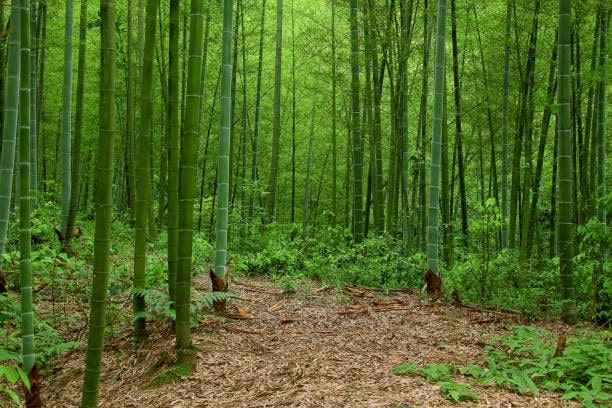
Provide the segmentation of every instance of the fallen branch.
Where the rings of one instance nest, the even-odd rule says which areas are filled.
[[[291,330],[282,330],[281,333],[288,334],[333,334],[334,332],[333,330],[329,329],[304,329],[302,330],[295,329]]]
[[[225,324],[227,325],[222,325],[223,328],[228,331],[236,333],[257,334],[268,335],[273,334],[269,332],[264,330],[259,330],[242,328],[229,325]]]
[[[274,304],[267,309],[268,312],[275,312],[283,309],[284,307],[284,305],[283,304],[279,302]]]
[[[401,305],[396,305],[376,306],[375,306],[370,310],[373,312],[381,312],[399,310],[407,310],[410,308],[406,305]]]
[[[215,318],[213,319],[206,319],[208,320],[200,319],[199,322],[200,326],[205,326],[203,327],[210,326],[216,324],[220,322],[220,320],[219,318]]]
[[[262,286],[244,282],[233,279],[232,284],[244,287],[247,291],[259,292],[264,293],[278,293]]]
[[[314,289],[314,293],[319,293],[333,288],[335,286],[333,285],[326,285],[324,286],[319,288],[315,290]]]
[[[289,318],[280,320],[281,325],[282,324],[285,324],[302,321],[306,321],[310,319],[306,318],[303,318],[297,317],[295,318]]]

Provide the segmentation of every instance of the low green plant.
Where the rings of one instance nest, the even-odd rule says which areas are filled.
[[[393,368],[393,373],[399,375],[418,375],[436,383],[448,398],[458,401],[478,399],[478,395],[470,389],[470,385],[454,381],[451,377],[459,375],[473,378],[473,384],[488,385],[494,384],[514,390],[521,394],[529,392],[537,397],[541,388],[562,394],[563,399],[577,399],[586,407],[601,406],[612,403],[612,351],[609,333],[605,332],[598,333],[578,331],[576,336],[567,339],[564,349],[558,351],[551,332],[528,326],[516,326],[513,332],[501,337],[494,337],[485,348],[488,351],[481,364],[471,364],[460,368],[450,364],[429,364],[422,366],[409,362]]]
[[[413,363],[406,363],[393,368],[392,372],[397,375],[404,375],[408,374],[421,376],[435,383],[447,397],[456,402],[472,400],[477,400],[480,398],[478,394],[472,391],[468,385],[460,382],[454,382],[450,376],[458,374],[458,368],[452,364],[428,364],[422,367]]]
[[[21,364],[21,357],[17,354],[0,348],[0,394],[7,394],[16,405],[20,405],[20,399],[17,393],[16,393],[10,388],[7,385],[13,386],[20,381],[24,384],[25,387],[29,389],[30,385],[28,376],[27,375],[20,366]]]
[[[612,326],[612,273],[610,263],[608,259],[609,249],[612,245],[612,235],[604,223],[600,222],[597,217],[593,217],[586,224],[577,227],[577,237],[579,241],[578,252],[574,259],[575,271],[577,287],[578,311],[582,318],[590,319],[604,326]]]
[[[167,292],[154,288],[150,289],[134,288],[134,293],[143,296],[147,305],[147,310],[134,315],[133,319],[145,318],[154,321],[174,321],[176,317],[176,312],[174,308],[174,303],[170,300]],[[207,291],[197,295],[192,296],[191,311],[191,315],[192,323],[196,323],[198,319],[202,314],[203,310],[212,308],[215,301],[221,301],[230,299],[237,296],[233,293],[229,292],[219,292]]]
[[[0,352],[14,353],[18,353],[22,343],[20,328],[21,310],[19,300],[14,293],[10,292],[0,295],[0,345]],[[36,334],[36,360],[38,365],[43,366],[52,357],[62,354],[70,350],[81,346],[83,342],[71,341],[66,341],[62,334],[52,326],[52,319],[48,319],[36,318],[34,330]]]

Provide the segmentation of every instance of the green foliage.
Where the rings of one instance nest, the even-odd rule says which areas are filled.
[[[16,353],[10,352],[0,348],[0,394],[7,394],[16,405],[20,405],[20,400],[18,394],[4,384],[15,385],[19,380],[29,389],[30,385],[28,376],[27,375],[20,366],[21,364],[21,356]]]
[[[36,361],[39,366],[44,366],[51,358],[81,346],[83,342],[71,341],[67,341],[58,330],[54,328],[52,319],[41,319],[39,316],[34,323],[34,331],[36,334],[36,344],[37,350],[36,357]],[[0,352],[11,352],[15,353],[19,351],[21,346],[21,334],[20,330],[21,310],[20,303],[11,291],[6,294],[0,295],[0,345],[1,343]]]
[[[524,320],[531,321],[544,315],[557,316],[560,310],[560,295],[558,289],[558,258],[550,260],[538,260],[537,264],[521,265],[517,251],[511,250],[502,250],[495,253],[481,254],[471,253],[465,254],[462,262],[456,262],[449,273],[444,275],[443,283],[445,293],[451,293],[456,289],[462,300],[492,307],[500,307],[506,309],[520,311]]]
[[[456,402],[468,401],[471,400],[479,400],[480,396],[469,388],[469,386],[463,383],[451,381],[439,381],[435,384],[441,388],[442,392],[449,398]]]
[[[156,373],[154,377],[146,383],[143,387],[145,389],[154,389],[159,388],[164,385],[172,383],[176,381],[181,378],[181,375],[176,372],[179,371],[179,367],[185,367],[185,365],[180,365],[182,366],[173,367],[162,370]]]
[[[393,374],[400,375],[419,375],[431,381],[435,381],[445,395],[456,402],[480,399],[479,395],[472,391],[469,386],[463,383],[452,381],[451,376],[459,371],[456,366],[452,364],[428,364],[422,367],[413,363],[406,363],[401,365],[397,366],[392,369]]]
[[[175,321],[176,315],[174,304],[170,299],[167,292],[154,288],[146,289],[134,287],[134,293],[143,296],[148,307],[147,311],[139,312],[133,316],[133,320],[144,318],[156,321]],[[192,324],[196,324],[198,319],[202,314],[205,309],[210,309],[215,301],[225,301],[237,296],[230,292],[216,292],[208,291],[196,296],[191,296],[192,301],[190,307]]]
[[[301,235],[297,226],[290,227],[273,224],[265,230],[257,237],[236,247],[242,251],[234,255],[232,262],[234,269],[252,275],[267,274],[277,277],[282,277],[279,282],[291,292],[295,289],[295,280],[307,278],[340,284],[356,284],[375,287],[394,288],[410,286],[420,287],[426,259],[424,253],[417,253],[408,257],[404,256],[402,243],[388,236],[383,236],[365,239],[360,243],[354,243],[348,230],[338,227],[329,227],[321,231],[321,237],[304,240],[294,238]]]
[[[269,274],[273,275],[278,274],[291,274],[304,268],[303,261],[296,246],[284,242],[274,241],[269,241],[267,246],[260,251],[254,253],[246,258],[245,264],[247,273],[254,275]]]
[[[578,226],[576,235],[579,241],[578,252],[574,259],[574,272],[576,276],[578,308],[578,313],[581,318],[589,318],[604,326],[612,326],[612,273],[607,255],[612,244],[612,236],[606,226],[597,217],[593,217],[584,225]]]
[[[459,368],[451,364],[429,364],[421,366],[410,362],[394,367],[392,372],[397,375],[418,375],[436,383],[447,397],[455,401],[461,401],[480,398],[471,390],[469,385],[454,381],[451,376],[460,375],[473,378],[473,384],[488,385],[494,384],[514,390],[522,395],[528,392],[535,396],[539,396],[539,389],[545,389],[563,394],[562,399],[578,399],[588,408],[612,403],[612,348],[608,332],[597,333],[578,331],[576,337],[568,338],[562,356],[554,357],[556,349],[553,334],[544,330],[528,326],[517,326],[514,331],[500,338],[494,337],[486,347],[487,353],[480,365],[472,364]]]

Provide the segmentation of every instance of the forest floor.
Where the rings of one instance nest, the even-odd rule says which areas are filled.
[[[459,406],[482,407],[573,407],[581,404],[561,400],[561,395],[542,391],[539,396],[525,395],[497,387],[472,387],[480,396],[480,400],[457,403],[448,400],[434,383],[413,375],[394,375],[391,368],[402,363],[454,363],[459,365],[476,364],[485,353],[483,347],[492,336],[507,334],[517,322],[517,314],[434,302],[410,290],[387,292],[350,286],[341,290],[334,287],[321,287],[311,282],[301,282],[296,293],[282,293],[277,283],[268,277],[242,278],[231,281],[230,289],[240,297],[228,301],[228,317],[204,316],[193,332],[193,341],[197,349],[198,368],[190,375],[151,389],[147,384],[161,372],[171,367],[174,353],[173,329],[155,322],[149,324],[150,338],[138,348],[132,347],[130,327],[120,331],[104,352],[99,407],[287,407],[442,407]],[[43,380],[42,391],[46,407],[75,407],[79,405],[84,363],[85,348],[81,347],[62,356]],[[570,329],[562,324],[552,322],[538,324],[557,334]],[[198,288],[209,290],[208,278],[198,277]],[[127,298],[124,306],[128,311],[131,303]]]

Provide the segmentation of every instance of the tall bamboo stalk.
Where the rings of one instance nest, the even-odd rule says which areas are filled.
[[[151,126],[152,104],[152,88],[153,54],[155,37],[157,10],[157,0],[147,0],[146,9],[146,15],[142,79],[140,96],[141,100],[140,111],[140,124],[136,142],[136,197],[134,263],[134,272],[133,283],[134,289],[145,289],[146,252],[146,234],[150,193],[150,143],[149,139]],[[145,311],[145,302],[143,294],[133,293],[133,303],[135,336],[138,341],[145,337],[146,321],[142,315]]]
[[[115,129],[115,6],[114,0],[100,0],[100,20],[101,24],[100,35],[101,46],[100,77],[100,119],[98,143],[98,157],[95,174],[96,182],[95,197],[96,205],[94,247],[93,276],[88,338],[81,406],[89,408],[97,407],[102,352],[104,345],[104,332],[106,325],[106,304],[109,268],[109,254],[111,238],[111,231],[113,200],[112,194],[113,176],[113,152]]]
[[[176,287],[176,322],[177,364],[194,368],[196,363],[195,350],[192,345],[190,311],[191,270],[192,260],[193,212],[195,197],[195,188],[197,153],[198,120],[201,99],[199,91],[200,87],[204,21],[204,0],[192,0],[190,14],[189,51],[185,109],[184,132],[180,163],[179,208],[179,228],[178,263]]]
[[[282,54],[282,38],[283,0],[277,0],[276,38],[274,87],[273,123],[272,150],[270,176],[267,190],[266,209],[266,217],[269,222],[274,218],[276,207],[276,194],[278,175],[278,171],[280,148],[280,137],[281,127],[280,123],[281,117],[281,76]]]
[[[11,4],[11,12],[8,55],[7,80],[5,94],[1,96],[4,100],[3,108],[2,147],[0,159],[0,270],[2,266],[6,242],[12,191],[18,121],[19,97],[21,60],[20,43],[21,30],[19,25],[20,21],[20,2],[14,0]]]
[[[30,105],[30,187],[31,207],[36,208],[38,204],[38,178],[37,163],[38,165],[37,154],[38,124],[36,115],[37,105],[37,56],[38,52],[37,41],[37,7],[38,1],[34,0],[30,0],[30,30],[31,36],[35,36],[31,40],[32,45],[30,55],[30,86],[31,90]]]
[[[364,237],[363,185],[363,142],[360,127],[359,79],[359,39],[358,12],[358,0],[350,0],[350,7],[351,50],[351,128],[352,150],[353,197],[352,220],[352,229],[354,241],[358,243],[362,241]]]
[[[224,0],[222,57],[220,124],[219,133],[219,143],[217,195],[218,203],[217,210],[216,231],[215,262],[213,281],[213,290],[226,291],[228,277],[226,272],[227,254],[227,234],[229,221],[228,217],[229,191],[229,179],[230,167],[229,150],[230,146],[231,90],[232,67],[231,63],[232,47],[232,0]]]
[[[80,18],[79,27],[79,52],[77,66],[77,79],[76,100],[75,123],[75,132],[72,156],[71,183],[71,188],[70,203],[67,223],[66,246],[68,247],[73,234],[78,206],[80,187],[81,159],[81,154],[83,130],[84,91],[85,77],[86,39],[87,29],[87,0],[81,0]]]
[[[447,0],[438,0],[437,4],[435,57],[434,74],[433,124],[432,135],[429,193],[429,200],[427,238],[427,263],[429,268],[434,274],[439,275],[439,221],[440,205],[439,201],[440,189],[440,169],[441,159],[444,106],[445,82],[445,48]]]
[[[63,82],[62,91],[62,163],[62,181],[61,230],[65,236],[67,232],[68,216],[71,191],[71,170],[72,154],[71,149],[72,115],[72,56],[73,24],[73,0],[67,0],[65,3],[65,21]]]
[[[259,141],[261,109],[261,90],[263,63],[263,47],[265,28],[265,20],[266,0],[262,0],[262,5],[259,42],[258,64],[257,73],[255,119],[252,147],[251,180],[251,182],[254,188],[251,193],[251,201],[249,207],[249,217],[253,219],[256,207],[259,205],[259,195],[258,190],[255,186],[258,179]]]
[[[169,37],[168,101],[167,118],[168,133],[168,185],[167,189],[168,211],[167,222],[168,244],[168,282],[169,296],[172,301],[176,300],[175,291],[176,287],[178,244],[178,221],[179,215],[178,211],[179,201],[178,195],[179,181],[180,131],[179,113],[179,29],[180,0],[170,0]]]
[[[507,0],[505,40],[504,63],[503,94],[502,151],[502,184],[501,188],[502,192],[502,203],[501,207],[502,219],[501,244],[502,249],[508,248],[509,242],[509,228],[508,224],[509,220],[508,185],[508,162],[509,128],[509,93],[510,71],[510,49],[511,21],[512,9],[510,0]]]
[[[561,295],[563,300],[562,309],[562,317],[568,324],[576,321],[575,287],[573,281],[574,230],[573,213],[573,203],[572,152],[572,132],[570,107],[571,97],[570,27],[571,11],[571,0],[558,0],[558,56],[559,60],[558,71],[558,104],[559,170],[559,224],[558,228],[560,261]]]

